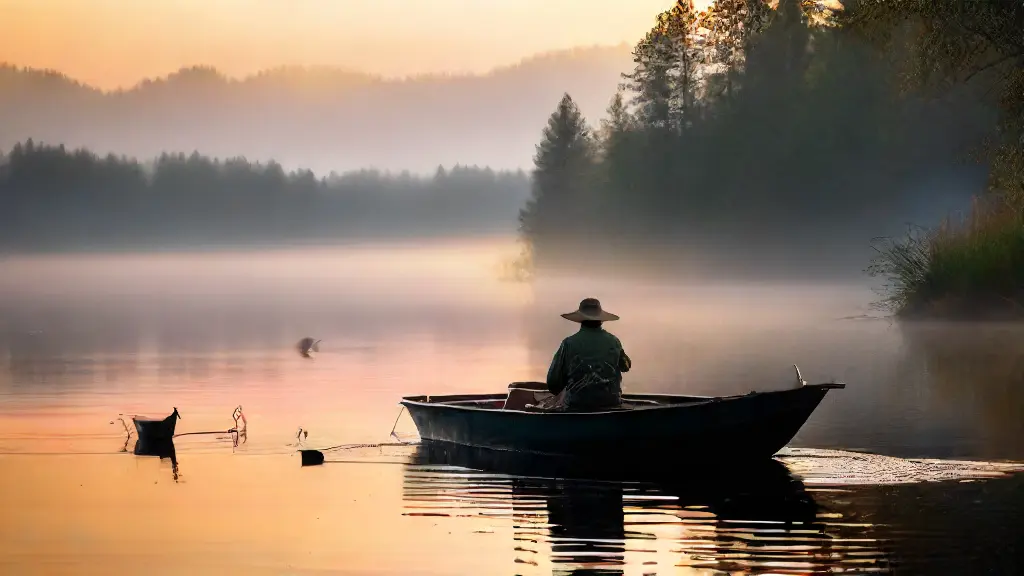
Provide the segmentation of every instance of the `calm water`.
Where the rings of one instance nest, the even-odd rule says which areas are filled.
[[[874,294],[863,286],[648,285],[595,279],[549,279],[531,288],[498,281],[499,263],[514,248],[498,240],[269,252],[26,258],[0,261],[0,554],[0,573],[48,573],[657,574],[1023,574],[1019,536],[1024,519],[1024,479],[1000,461],[1024,461],[1024,329],[1008,326],[899,326],[867,313]],[[551,479],[466,455],[442,457],[416,445],[331,451],[324,467],[300,468],[295,452],[299,427],[309,432],[304,447],[387,441],[402,394],[501,391],[510,380],[541,379],[556,345],[574,326],[556,316],[592,294],[624,319],[609,326],[623,341],[635,364],[624,385],[630,391],[726,394],[788,386],[795,362],[809,381],[841,379],[849,388],[829,395],[774,467],[724,478],[683,459],[679,478]],[[226,433],[176,439],[176,480],[169,459],[133,456],[117,415],[181,413],[178,432],[226,430],[236,405],[244,406],[248,434],[237,447]],[[299,357],[293,344],[306,335],[324,340],[313,359]],[[415,440],[414,427],[404,414],[395,429],[404,440]]]

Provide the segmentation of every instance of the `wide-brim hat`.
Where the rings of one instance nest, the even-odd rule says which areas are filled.
[[[577,310],[569,313],[561,314],[562,317],[573,322],[596,321],[606,322],[618,320],[619,316],[603,310],[600,301],[594,298],[587,298],[581,301]]]

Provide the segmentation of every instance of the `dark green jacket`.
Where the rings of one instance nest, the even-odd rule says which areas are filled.
[[[564,402],[567,409],[590,409],[618,405],[621,400],[621,387],[622,373],[630,371],[631,361],[617,337],[601,328],[582,326],[578,332],[564,339],[555,354],[547,375],[547,387],[552,394],[558,394],[565,389]]]

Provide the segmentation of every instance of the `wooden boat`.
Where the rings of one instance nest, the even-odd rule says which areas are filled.
[[[640,462],[677,457],[718,460],[745,461],[770,458],[792,439],[817,407],[829,390],[846,388],[842,383],[806,384],[797,369],[797,385],[787,390],[749,393],[745,395],[717,397],[653,394],[624,394],[622,406],[614,409],[590,412],[565,412],[538,410],[537,406],[523,400],[524,393],[542,401],[546,392],[544,383],[512,383],[507,394],[489,394],[404,397],[401,402],[408,410],[422,439],[468,446],[588,460],[634,460]]]
[[[174,435],[177,420],[181,418],[175,406],[170,415],[162,419],[156,419],[137,416],[133,416],[133,422],[135,426],[139,440],[149,440],[153,441],[162,440],[170,440]]]

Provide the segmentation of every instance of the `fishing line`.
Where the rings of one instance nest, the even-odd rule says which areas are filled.
[[[394,447],[409,446],[417,444],[417,442],[403,442],[397,435],[395,431],[398,423],[405,410],[405,406],[403,404],[395,421],[389,436],[400,441],[395,443],[374,443],[352,444],[344,444],[318,449],[321,452],[336,450],[341,450],[365,448]],[[302,430],[300,427],[300,435]]]
[[[391,432],[389,436],[400,441],[396,443],[390,442],[374,443],[352,444],[343,444],[321,449],[299,449],[303,466],[310,466],[321,465],[328,462],[337,463],[368,463],[391,464],[399,464],[392,462],[358,461],[344,460],[326,461],[324,458],[324,452],[336,450],[343,450],[365,448],[400,447],[413,446],[417,444],[416,442],[402,442],[395,432],[398,422],[405,410],[405,406],[403,405],[396,419]],[[300,436],[303,431],[300,427]]]
[[[416,445],[418,442],[398,442],[396,443],[379,443],[357,444],[345,444],[319,449],[322,452],[336,450],[356,449],[363,448],[393,447],[410,446]]]

